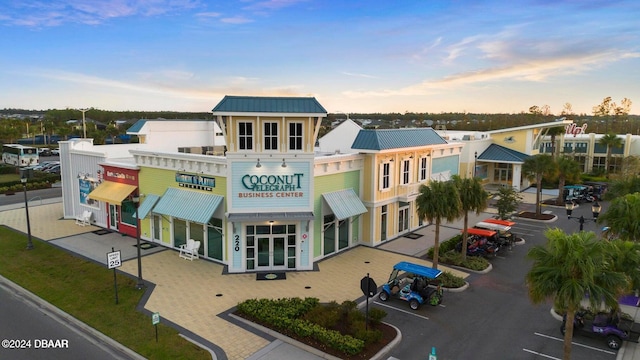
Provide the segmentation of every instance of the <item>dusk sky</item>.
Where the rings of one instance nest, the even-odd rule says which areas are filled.
[[[314,96],[330,113],[449,112],[496,113],[526,113],[531,106],[549,106],[552,114],[560,114],[565,103],[570,103],[575,114],[592,114],[592,108],[609,95],[618,105],[624,97],[632,100],[631,114],[640,114],[640,0],[560,1],[543,0],[521,1],[447,1],[413,0],[386,1],[284,0],[216,0],[0,0],[0,81],[1,87],[0,108],[44,109],[93,108],[108,110],[208,112],[226,95],[271,96]]]

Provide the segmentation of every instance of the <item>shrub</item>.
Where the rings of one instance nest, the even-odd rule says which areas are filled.
[[[383,318],[387,315],[386,311],[383,310],[378,308],[370,308],[368,313],[369,317],[370,323],[374,324],[378,324],[381,323]]]
[[[444,253],[440,258],[440,262],[452,265],[459,266],[469,269],[477,271],[481,271],[487,269],[489,266],[489,261],[483,257],[473,256],[467,256],[463,260],[462,254],[455,250]]]
[[[465,280],[460,277],[455,275],[448,271],[444,271],[438,278],[441,282],[442,286],[448,288],[457,288],[461,287],[465,285]]]
[[[367,327],[365,321],[362,321],[352,324],[352,328],[353,336],[358,339],[362,340],[366,344],[372,344],[377,342],[381,340],[383,335],[381,331]]]
[[[455,249],[457,243],[461,241],[462,237],[462,235],[456,235],[456,236],[448,240],[439,243],[439,254],[443,254]],[[428,251],[427,254],[428,258],[432,259],[433,257],[433,252],[434,250],[432,246]]]

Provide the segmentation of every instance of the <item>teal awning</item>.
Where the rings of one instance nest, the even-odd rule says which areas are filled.
[[[343,190],[322,194],[323,198],[331,209],[333,213],[338,220],[342,220],[350,217],[359,215],[367,212],[366,208],[360,199],[356,194],[353,189],[347,189]]]
[[[150,194],[145,197],[143,201],[140,205],[138,209],[139,217],[140,219],[144,219],[149,214],[160,198],[160,196],[152,194]]]
[[[224,198],[221,196],[194,191],[172,188],[168,188],[156,205],[153,209],[153,213],[169,216],[203,224],[207,224],[220,204],[223,202]]]

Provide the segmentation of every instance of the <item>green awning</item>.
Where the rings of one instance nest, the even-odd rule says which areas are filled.
[[[203,224],[207,224],[220,204],[224,201],[224,197],[216,195],[201,192],[172,188],[168,188],[151,212]]]
[[[160,198],[160,196],[152,194],[150,194],[145,197],[143,201],[140,205],[138,210],[140,219],[144,219],[151,211]]]
[[[342,220],[350,217],[359,215],[367,212],[366,208],[360,199],[356,194],[353,189],[347,189],[343,190],[322,194],[323,198],[331,209],[333,213],[338,220]]]

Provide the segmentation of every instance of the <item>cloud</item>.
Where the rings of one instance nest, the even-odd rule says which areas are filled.
[[[355,77],[370,78],[377,78],[376,76],[365,74],[358,73],[344,72],[343,70],[342,74]]]
[[[305,2],[308,0],[269,0],[265,1],[259,1],[251,4],[244,7],[245,10],[256,11],[262,11],[269,10],[273,11],[279,9],[293,6],[299,3]]]
[[[253,22],[253,20],[243,16],[237,16],[235,17],[226,17],[221,19],[221,22],[231,24],[243,24]]]
[[[200,3],[196,0],[106,0],[102,1],[86,0],[64,0],[62,1],[38,1],[12,2],[0,5],[0,13],[3,13],[0,22],[10,25],[32,27],[50,27],[57,26],[67,23],[79,23],[93,25],[102,23],[110,19],[135,16],[154,16],[182,11],[198,7]]]

